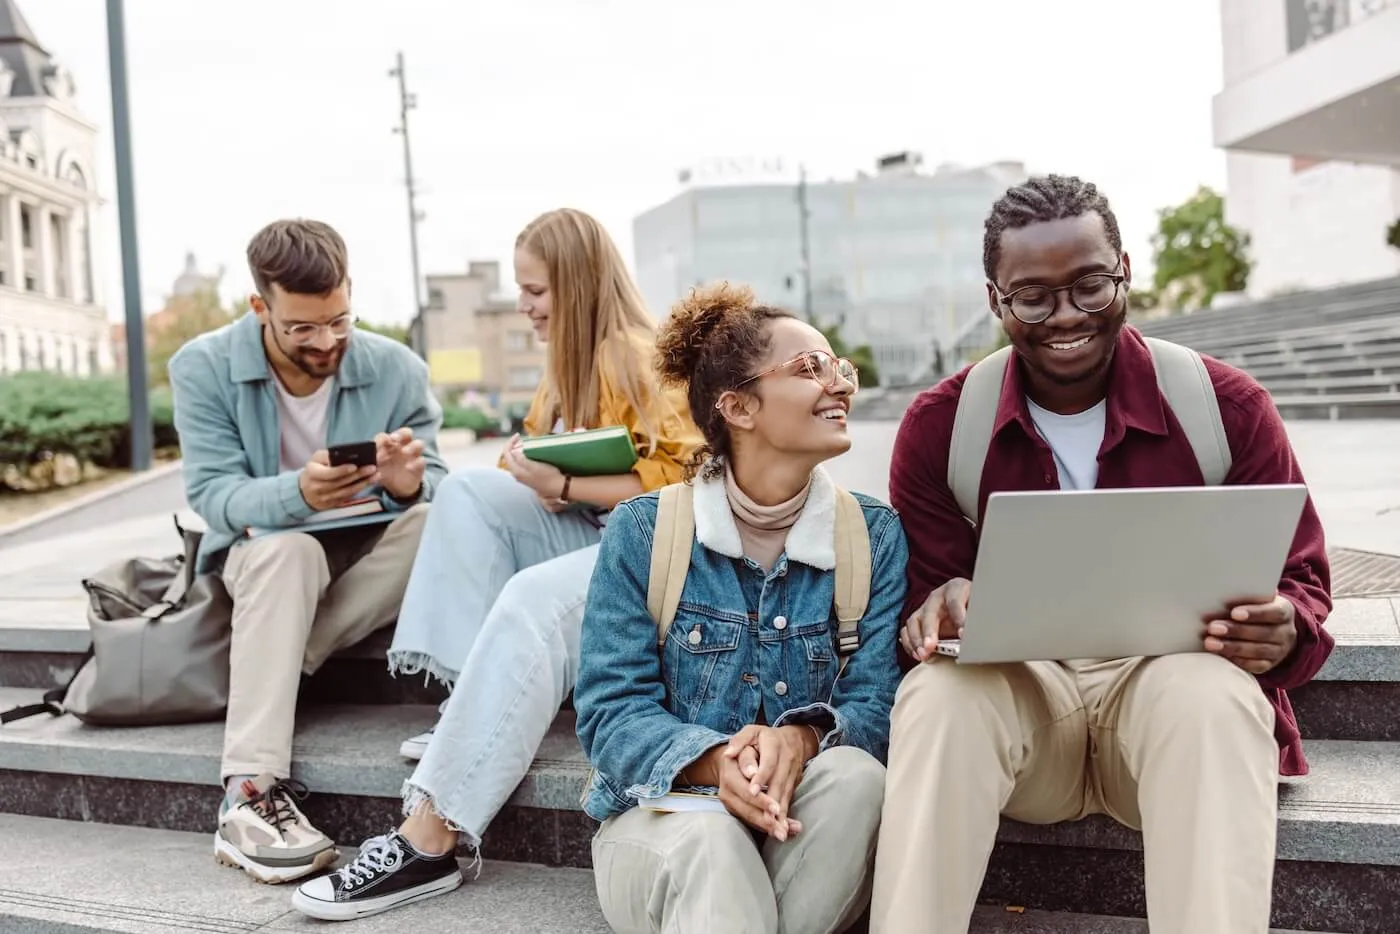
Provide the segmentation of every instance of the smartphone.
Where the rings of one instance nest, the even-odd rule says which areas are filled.
[[[328,449],[329,461],[330,466],[353,465],[360,467],[374,466],[377,462],[377,447],[374,441],[366,441],[333,446]]]

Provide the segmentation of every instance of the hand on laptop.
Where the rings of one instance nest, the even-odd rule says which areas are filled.
[[[932,592],[923,605],[910,616],[900,634],[901,643],[908,654],[919,661],[926,661],[934,656],[940,639],[961,639],[966,617],[966,611],[970,595],[971,581],[964,578],[953,578]]]
[[[1245,671],[1257,675],[1266,673],[1287,658],[1296,644],[1295,608],[1289,599],[1277,594],[1270,602],[1256,604],[1239,604],[1229,608],[1228,618],[1208,618],[1203,646],[1206,651],[1223,656]]]

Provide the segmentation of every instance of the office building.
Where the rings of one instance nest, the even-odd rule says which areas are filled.
[[[472,261],[464,274],[435,274],[427,276],[428,300],[421,317],[421,340],[434,388],[447,396],[471,398],[493,413],[520,414],[527,408],[544,374],[545,348],[536,338],[529,319],[517,312],[514,300],[500,297],[500,268],[496,261]]]
[[[722,279],[750,284],[760,300],[804,311],[803,242],[805,236],[811,271],[810,315],[823,326],[839,322],[847,345],[870,344],[883,382],[893,384],[926,380],[994,339],[994,321],[987,311],[981,256],[983,225],[992,204],[1006,189],[1026,179],[1025,167],[1016,161],[977,167],[944,166],[925,172],[919,154],[906,152],[880,158],[873,173],[859,172],[855,178],[805,183],[695,184],[634,220],[637,279],[652,312],[662,318],[674,301],[695,285]],[[803,230],[801,202],[805,200],[808,217]]]
[[[1386,228],[1400,217],[1400,0],[1221,0],[1224,88],[1213,101],[1214,140],[1227,152],[1227,220],[1250,233],[1255,264],[1248,291],[1259,296],[1400,274],[1400,251],[1386,245]]]

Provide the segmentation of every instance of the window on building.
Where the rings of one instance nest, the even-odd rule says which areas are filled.
[[[531,351],[532,342],[532,334],[528,331],[512,331],[507,333],[506,338],[506,348],[509,352],[522,353]]]
[[[21,227],[21,237],[22,247],[26,249],[33,248],[34,244],[33,239],[33,228],[30,208],[26,205],[21,205],[20,211]]]
[[[538,386],[542,378],[542,369],[538,367],[511,367],[508,372],[507,380],[509,389],[516,390],[532,389]]]

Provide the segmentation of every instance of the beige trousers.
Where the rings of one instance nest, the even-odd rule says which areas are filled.
[[[966,934],[1002,815],[1040,825],[1102,813],[1144,833],[1147,913],[1153,934],[1266,934],[1269,924],[1276,831],[1278,758],[1272,710],[1254,678],[1218,656],[1203,653],[1075,664],[960,665],[941,656],[910,671],[899,688],[892,718],[889,772],[873,894],[871,934]]]
[[[758,844],[748,826],[728,814],[704,813],[663,814],[636,808],[603,822],[592,847],[595,882],[604,916],[616,934],[827,934],[843,930],[858,918],[868,902],[871,876],[886,770],[868,753],[853,747],[833,747],[809,762],[789,810],[804,826],[802,833],[784,843],[765,838]]]
[[[301,675],[314,673],[333,652],[358,642],[395,620],[414,560],[428,505],[419,503],[388,524],[346,528],[318,534],[284,532],[235,544],[228,554],[222,576],[233,601],[229,694],[221,776],[270,774],[289,777],[297,697]]]

